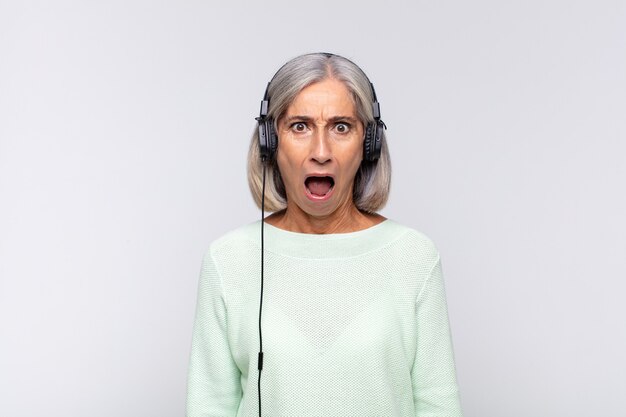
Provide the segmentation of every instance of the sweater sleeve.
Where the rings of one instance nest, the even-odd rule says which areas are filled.
[[[440,258],[438,257],[416,301],[417,321],[417,342],[416,355],[411,373],[415,408],[415,415],[419,417],[461,417],[462,413],[460,405],[450,330]]]
[[[188,375],[187,396],[187,417],[225,417],[236,416],[242,393],[240,382],[240,372],[231,354],[227,333],[226,310],[226,303],[219,274],[210,250],[203,259],[200,277]]]

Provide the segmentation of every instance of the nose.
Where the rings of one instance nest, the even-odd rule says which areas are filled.
[[[328,135],[325,129],[319,129],[311,142],[311,151],[310,155],[311,159],[321,164],[326,163],[332,159],[332,151],[330,146],[329,139]]]

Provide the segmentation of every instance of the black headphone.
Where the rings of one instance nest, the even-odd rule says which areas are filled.
[[[261,400],[261,372],[263,368],[263,356],[262,319],[264,283],[264,229],[266,161],[272,160],[275,156],[278,144],[278,137],[275,131],[272,118],[268,117],[269,103],[268,89],[271,83],[276,77],[276,73],[267,86],[261,105],[259,117],[256,118],[258,125],[258,136],[260,155],[263,164],[261,209],[261,277],[259,315],[259,348],[257,364],[258,374],[258,407],[259,417],[262,417]],[[372,90],[373,100],[372,106],[374,122],[369,122],[365,130],[363,153],[363,159],[368,162],[375,161],[381,156],[383,130],[387,127],[380,118],[380,108],[373,84],[368,80]],[[336,55],[328,53],[320,53],[329,58]],[[277,70],[277,74],[281,70],[284,66]]]
[[[268,117],[269,103],[269,95],[268,97],[269,86],[276,76],[276,73],[267,85],[260,108],[260,114],[256,119],[258,123],[258,137],[261,160],[272,160],[275,156],[278,145],[278,137],[274,128],[274,122],[272,118]],[[372,108],[374,121],[367,124],[365,131],[363,147],[363,159],[369,162],[377,160],[380,156],[382,147],[382,141],[383,131],[387,127],[380,117],[380,109],[373,83],[368,79],[372,92],[373,97]],[[329,58],[337,55],[329,53],[320,53]],[[353,62],[342,57],[339,57],[347,60],[356,66]],[[277,73],[283,68],[281,66]]]

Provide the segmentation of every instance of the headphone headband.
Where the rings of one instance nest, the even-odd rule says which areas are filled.
[[[380,105],[378,102],[374,86],[365,73],[360,67],[350,60],[338,55],[326,52],[318,52],[328,58],[338,57],[347,61],[360,70],[367,80],[371,88],[372,96],[372,110],[374,121],[368,123],[365,130],[363,150],[363,159],[367,161],[374,161],[378,159],[381,152],[383,131],[387,128],[380,116]],[[260,106],[259,116],[256,119],[258,123],[258,135],[260,154],[262,161],[270,160],[274,158],[278,143],[278,138],[274,129],[272,117],[268,117],[270,100],[269,93],[270,85],[281,70],[293,60],[290,60],[279,68],[268,83],[265,90],[263,99]]]

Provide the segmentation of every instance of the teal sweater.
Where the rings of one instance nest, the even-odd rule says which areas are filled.
[[[290,232],[265,223],[265,263],[263,312],[262,316],[264,363],[261,379],[262,416],[273,417],[371,417],[402,416],[457,417],[461,415],[440,258],[437,248],[424,234],[388,219],[365,230],[335,234],[309,234]],[[230,232],[212,243],[203,258],[188,378],[187,417],[250,417],[258,415],[257,377],[257,356],[259,349],[258,319],[260,286],[260,220]]]

